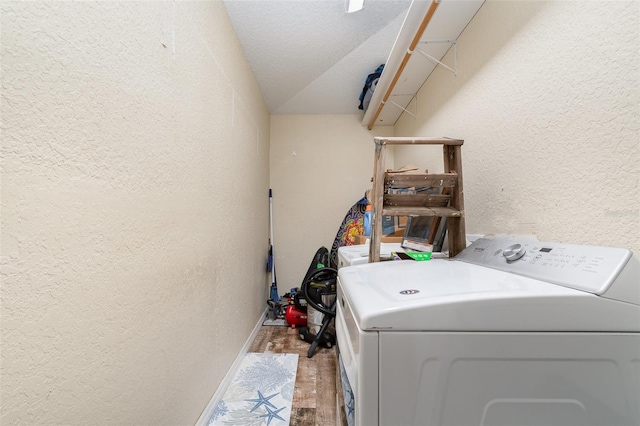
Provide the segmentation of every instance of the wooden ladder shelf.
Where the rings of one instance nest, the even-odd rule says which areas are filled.
[[[380,245],[382,233],[382,217],[387,215],[400,216],[427,216],[447,218],[449,257],[453,257],[466,247],[461,149],[464,141],[459,139],[437,138],[375,137],[374,174],[371,194],[372,214],[372,223],[369,262],[380,262]],[[438,174],[407,174],[387,173],[385,169],[387,145],[443,145],[444,173]],[[388,187],[420,187],[441,188],[438,194],[388,194]]]

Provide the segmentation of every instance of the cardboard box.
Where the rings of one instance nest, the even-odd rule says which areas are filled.
[[[400,236],[382,236],[381,238],[381,242],[384,243],[401,243],[404,237]],[[370,237],[368,236],[361,235],[357,235],[355,238],[355,243],[359,245],[361,244],[365,244],[369,241]]]

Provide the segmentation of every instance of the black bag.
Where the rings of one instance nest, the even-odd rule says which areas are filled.
[[[318,269],[329,267],[330,260],[329,251],[326,247],[322,246],[322,247],[318,249],[312,260],[310,265],[304,278],[303,283],[307,281],[314,272]]]
[[[294,300],[294,304],[299,311],[307,312],[307,304],[302,288],[318,269],[324,268],[328,266],[330,261],[329,255],[329,251],[326,247],[322,246],[316,252],[301,284],[300,290],[295,293]],[[323,277],[319,278],[323,280]],[[302,300],[304,300],[304,305],[302,301]]]
[[[380,77],[384,68],[384,64],[381,64],[375,71],[367,76],[362,92],[359,98],[360,102],[359,109],[361,110],[365,110],[367,109]]]

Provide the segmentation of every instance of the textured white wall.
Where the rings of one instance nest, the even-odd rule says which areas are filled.
[[[293,287],[299,287],[317,249],[324,245],[329,250],[347,211],[360,199],[371,186],[370,180],[373,174],[374,148],[373,136],[393,136],[393,126],[374,127],[371,132],[361,125],[361,114],[347,115],[271,115],[271,183],[273,188],[274,234],[278,285],[281,295]],[[389,155],[390,164],[393,164],[393,155]]]
[[[626,247],[640,254],[640,201],[638,183],[640,175],[639,95],[640,85],[640,4],[636,1],[510,1],[488,0],[458,40],[458,77],[443,68],[436,69],[418,94],[418,120],[404,114],[395,126],[396,136],[451,136],[465,139],[463,158],[467,231],[483,233],[514,233],[535,234],[544,240]],[[432,156],[424,164],[432,170],[441,169],[441,150],[429,155],[409,148],[396,149],[396,163]],[[450,52],[443,62],[454,63]]]
[[[194,424],[263,312],[268,289],[265,262],[268,245],[269,116],[221,2],[2,2],[2,10],[2,357],[1,374],[2,424]]]

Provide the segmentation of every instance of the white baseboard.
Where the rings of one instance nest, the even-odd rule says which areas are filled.
[[[251,334],[244,345],[214,394],[198,420],[195,426],[206,426],[208,422],[235,375],[241,363],[261,328],[269,308],[265,308],[265,310],[259,319]]]

